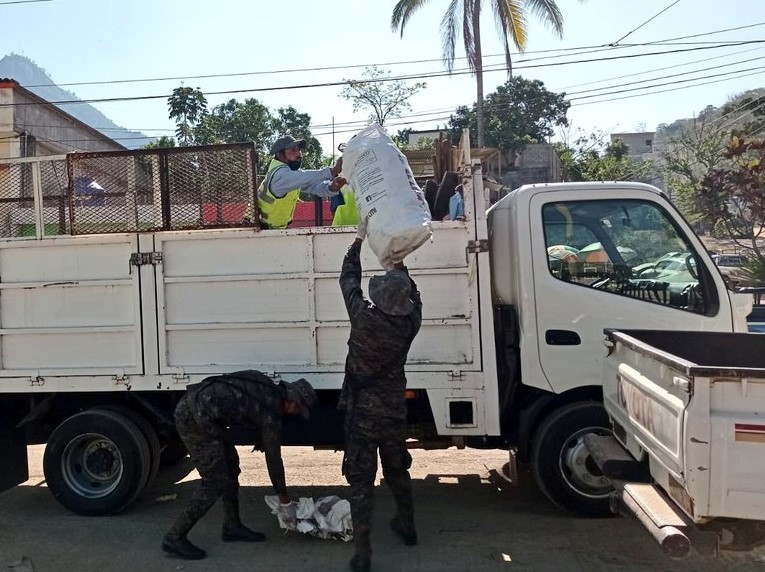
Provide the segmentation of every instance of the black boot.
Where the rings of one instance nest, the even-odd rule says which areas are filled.
[[[224,524],[221,537],[224,542],[233,542],[237,541],[252,542],[261,542],[266,540],[266,536],[259,532],[253,531],[240,523],[238,524]]]
[[[390,527],[392,531],[398,535],[407,546],[412,546],[416,545],[418,540],[416,530],[413,521],[405,521],[397,516],[390,521]]]
[[[168,532],[163,539],[161,547],[163,551],[177,556],[184,559],[193,560],[202,559],[206,557],[206,552],[193,544],[187,539],[187,534],[200,518],[200,511],[195,511],[193,507],[189,507],[179,514],[172,527]]]
[[[369,572],[371,565],[371,556],[359,554],[355,554],[349,562],[349,569],[353,572]]]
[[[259,532],[254,531],[248,528],[241,523],[240,517],[238,495],[234,492],[223,495],[224,515],[224,522],[222,530],[222,541],[227,542],[243,541],[246,542],[261,542],[266,539],[265,535]]]
[[[183,559],[190,560],[199,560],[206,558],[206,552],[193,544],[187,539],[185,535],[179,535],[168,533],[163,539],[161,547],[164,552],[171,554]]]

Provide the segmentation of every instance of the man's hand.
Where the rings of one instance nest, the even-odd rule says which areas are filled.
[[[368,218],[364,217],[359,220],[357,234],[355,240],[362,243],[366,236],[366,231]]]
[[[336,163],[335,164],[335,165],[330,168],[331,172],[333,178],[337,177],[342,171],[342,167],[343,159],[341,156]]]
[[[331,180],[329,186],[329,190],[335,193],[339,192],[342,187],[346,185],[347,181],[344,177],[336,176]]]

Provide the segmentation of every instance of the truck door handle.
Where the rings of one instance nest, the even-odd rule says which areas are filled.
[[[545,340],[548,345],[581,345],[581,340],[579,336],[576,332],[567,330],[547,330],[545,333]]]

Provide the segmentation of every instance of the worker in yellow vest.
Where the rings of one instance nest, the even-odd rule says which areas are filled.
[[[341,195],[343,202],[335,210],[332,225],[333,227],[342,226],[354,226],[359,224],[359,212],[355,200],[355,196],[353,190],[346,184],[341,190]]]
[[[329,197],[339,192],[346,183],[345,178],[338,176],[342,168],[342,157],[334,166],[316,170],[301,170],[302,152],[306,145],[306,140],[296,139],[289,134],[278,139],[271,148],[272,158],[265,178],[258,189],[258,203],[260,226],[264,229],[285,229],[290,223],[301,192],[321,197]],[[250,204],[245,215],[245,219],[252,220],[252,209]]]

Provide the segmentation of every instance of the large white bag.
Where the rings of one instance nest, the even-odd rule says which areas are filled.
[[[397,148],[392,140],[380,125],[373,124],[363,129],[348,142],[343,153],[343,170],[354,193],[361,220],[367,218],[367,242],[384,268],[388,269],[418,248],[432,236],[431,215],[423,193],[416,183],[406,158]]]

